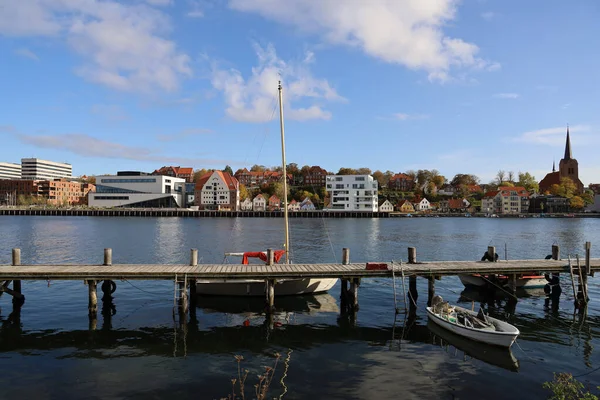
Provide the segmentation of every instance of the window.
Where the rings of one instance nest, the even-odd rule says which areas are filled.
[[[101,179],[101,183],[156,183],[156,178],[141,178],[139,179]]]
[[[341,181],[344,179],[341,177],[336,177],[335,180],[337,181]]]
[[[363,176],[357,176],[356,178],[355,176],[355,181],[365,181],[365,177]]]
[[[352,184],[352,188],[355,189],[359,186],[356,184]]]

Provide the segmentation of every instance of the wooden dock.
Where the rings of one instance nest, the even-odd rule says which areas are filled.
[[[188,313],[190,299],[194,307],[197,280],[233,281],[240,280],[264,280],[267,312],[273,312],[275,297],[274,290],[277,280],[309,278],[341,278],[341,290],[342,308],[358,312],[358,289],[362,278],[409,278],[408,295],[411,300],[411,307],[416,305],[417,293],[416,277],[423,277],[428,279],[428,304],[435,294],[435,281],[444,276],[464,274],[506,275],[511,278],[513,294],[516,290],[516,282],[518,274],[543,273],[570,273],[574,295],[583,304],[587,303],[587,277],[600,270],[600,259],[591,259],[591,242],[585,244],[585,256],[581,260],[577,258],[561,259],[559,245],[553,245],[550,259],[500,261],[494,247],[489,246],[483,257],[493,261],[442,261],[416,262],[416,248],[408,248],[408,264],[399,261],[359,263],[350,263],[349,249],[343,249],[342,263],[312,264],[274,264],[274,251],[266,250],[267,265],[215,264],[198,264],[198,249],[191,249],[189,265],[119,264],[112,264],[112,249],[104,249],[104,263],[100,265],[21,265],[21,249],[12,249],[12,265],[0,265],[0,295],[5,292],[13,297],[13,305],[20,307],[24,301],[21,280],[83,280],[88,285],[90,318],[95,318],[97,311],[97,284],[103,282],[101,288],[105,295],[110,295],[116,288],[114,281],[125,280],[169,280],[175,283],[174,296],[182,313]],[[579,290],[575,288],[577,279]]]

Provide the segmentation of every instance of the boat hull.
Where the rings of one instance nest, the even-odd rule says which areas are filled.
[[[465,327],[448,321],[435,314],[431,307],[427,307],[428,316],[431,321],[441,327],[453,333],[481,343],[508,348],[513,344],[520,332],[516,327],[502,321],[489,317],[487,318],[496,324],[500,325],[504,329],[509,330],[505,332],[489,331]],[[469,310],[463,309],[459,307],[455,307],[456,309],[470,314],[476,316],[477,314]]]
[[[522,277],[517,277],[516,284],[517,288],[531,289],[536,288],[542,288],[549,282],[542,276],[536,276],[528,278]],[[466,286],[483,287],[489,284],[489,282],[480,276],[476,275],[459,275],[459,278],[465,287]],[[504,285],[507,284],[512,284],[508,278],[500,279],[500,284]]]
[[[197,282],[196,287],[197,295],[224,296],[240,296],[242,297],[265,296],[265,280],[202,280]],[[303,278],[301,279],[291,279],[279,280],[274,284],[275,296],[285,296],[309,294],[323,293],[328,291],[334,286],[338,279],[334,279],[328,278],[324,279],[314,278]]]

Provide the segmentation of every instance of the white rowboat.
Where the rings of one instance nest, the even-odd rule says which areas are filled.
[[[428,316],[431,321],[439,326],[456,334],[479,342],[497,346],[509,348],[513,344],[520,332],[516,327],[506,322],[485,315],[480,311],[478,314],[473,311],[456,306],[449,306],[438,296],[436,296],[431,307],[427,307]]]

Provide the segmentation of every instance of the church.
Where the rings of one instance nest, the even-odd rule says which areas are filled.
[[[556,171],[554,163],[552,172],[547,174],[539,183],[539,187],[540,193],[544,193],[549,190],[553,184],[560,184],[560,180],[565,177],[570,178],[576,186],[579,194],[583,193],[584,187],[583,183],[579,180],[578,173],[578,163],[576,159],[572,158],[572,154],[570,141],[569,128],[567,127],[566,143],[564,156],[559,163],[559,170]]]

